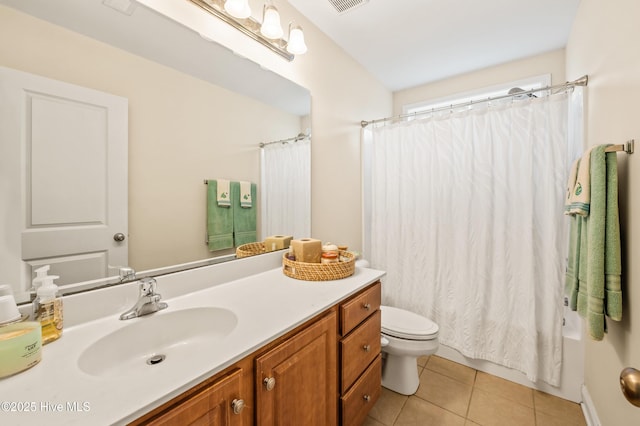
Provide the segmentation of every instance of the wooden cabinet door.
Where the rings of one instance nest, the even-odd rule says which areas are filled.
[[[242,370],[236,370],[190,398],[148,423],[148,425],[161,426],[243,426],[243,415],[234,412],[234,400],[236,405],[241,398],[242,388]]]
[[[268,352],[256,358],[256,415],[257,425],[326,426],[337,424],[337,350],[336,346],[337,332],[336,313],[332,312]]]

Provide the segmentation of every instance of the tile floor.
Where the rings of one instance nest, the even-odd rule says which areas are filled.
[[[411,425],[438,426],[582,426],[586,425],[580,405],[503,379],[436,356],[419,358],[418,369],[420,376],[420,385],[415,395],[408,397],[383,388],[381,396],[371,411],[363,426],[407,426]]]

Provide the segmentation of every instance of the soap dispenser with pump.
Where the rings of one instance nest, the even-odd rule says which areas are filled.
[[[50,268],[50,265],[46,265],[36,269],[35,270],[36,276],[32,281],[32,288],[34,292],[35,293],[42,284],[45,277],[47,277],[48,272]]]
[[[56,340],[62,335],[63,325],[63,305],[62,298],[58,296],[58,287],[53,281],[60,277],[52,275],[45,275],[49,268],[48,266],[39,269],[44,269],[44,275],[34,278],[34,287],[36,287],[36,298],[34,301],[34,320],[40,322],[42,331],[42,343],[43,345]]]

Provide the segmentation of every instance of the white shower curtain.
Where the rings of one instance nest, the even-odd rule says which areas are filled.
[[[451,113],[366,130],[364,137],[365,231],[365,251],[373,267],[388,271],[383,286],[383,302],[414,311],[434,320],[440,327],[439,342],[456,349],[465,356],[487,360],[524,372],[531,381],[543,380],[556,386],[560,381],[562,300],[568,227],[563,215],[564,191],[570,162],[580,150],[579,141],[568,142],[568,93],[547,97],[480,105],[471,110]]]
[[[310,237],[311,220],[310,215],[310,138],[291,143],[275,143],[264,146],[261,150],[261,171],[262,195],[261,199],[262,211],[261,221],[262,239],[275,235],[290,235],[296,238]]]

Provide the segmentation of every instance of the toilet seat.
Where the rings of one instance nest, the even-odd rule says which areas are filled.
[[[412,340],[432,340],[437,338],[439,328],[437,324],[426,318],[417,314],[405,310],[387,306],[381,306],[382,316],[381,323],[381,330],[383,334],[398,338]]]

